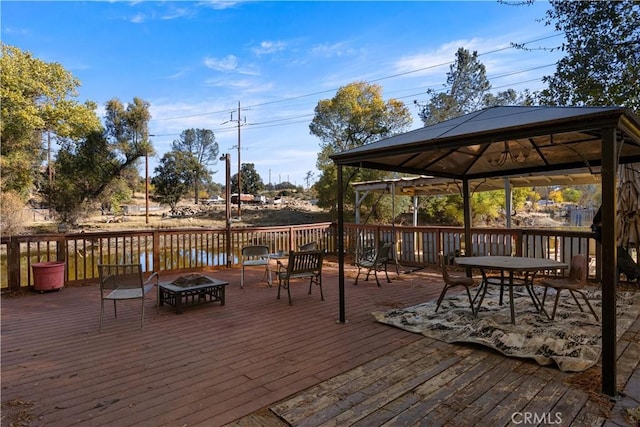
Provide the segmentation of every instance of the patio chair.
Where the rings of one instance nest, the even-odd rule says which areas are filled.
[[[145,297],[154,287],[158,288],[159,276],[157,272],[152,273],[146,280],[144,279],[141,264],[99,264],[98,268],[100,284],[101,304],[99,331],[101,331],[103,322],[105,300],[109,300],[113,301],[114,311],[114,317],[117,317],[117,301],[124,300],[141,299],[141,312],[140,329],[143,328]],[[159,299],[155,302],[158,304]]]
[[[280,299],[280,293],[282,288],[286,288],[289,300],[289,305],[292,305],[292,301],[290,289],[290,283],[292,279],[309,279],[309,289],[308,293],[311,294],[313,284],[319,285],[320,290],[321,300],[324,301],[322,286],[322,270],[324,250],[313,250],[311,251],[301,251],[289,253],[288,263],[285,265],[279,261],[277,274],[278,280],[278,290],[277,299]]]
[[[444,282],[444,286],[438,299],[435,310],[437,312],[448,290],[457,287],[464,287],[468,296],[472,315],[475,316],[474,299],[471,295],[470,288],[476,285],[473,277],[461,276],[452,276],[449,272],[445,257],[441,254],[440,259],[441,269]]]
[[[265,271],[263,278],[266,276],[268,285],[272,286],[271,273],[269,266],[270,259],[269,258],[269,247],[265,245],[250,245],[242,248],[241,273],[241,289],[243,289],[245,268],[247,267],[264,266]]]
[[[374,248],[365,248],[362,252],[356,259],[355,263],[358,269],[358,272],[355,280],[354,285],[358,285],[358,279],[362,269],[367,269],[367,274],[365,280],[366,282],[369,278],[370,274],[373,270],[378,287],[381,287],[377,274],[378,271],[384,271],[388,283],[391,283],[387,270],[387,264],[391,259],[392,253],[391,255],[392,244],[388,242],[384,242],[377,250]]]
[[[582,254],[572,256],[568,278],[550,279],[543,279],[538,284],[545,287],[542,302],[543,308],[546,297],[548,288],[553,288],[556,292],[556,296],[551,318],[553,320],[555,316],[560,296],[562,290],[568,290],[581,311],[585,312],[575,295],[577,293],[581,295],[594,317],[596,321],[600,321],[598,317],[583,291],[588,282],[588,257]]]

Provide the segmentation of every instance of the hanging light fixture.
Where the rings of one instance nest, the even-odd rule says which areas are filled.
[[[496,167],[500,167],[504,165],[509,159],[514,163],[524,163],[529,156],[529,152],[526,148],[522,148],[517,152],[512,151],[509,146],[508,142],[505,139],[503,151],[499,153],[491,153],[488,157],[488,162],[491,166]]]

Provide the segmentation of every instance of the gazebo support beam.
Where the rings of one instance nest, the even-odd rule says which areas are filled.
[[[617,199],[616,181],[618,161],[617,157],[618,145],[615,128],[604,128],[602,132],[602,190],[602,268],[602,389],[603,393],[613,397],[617,395],[617,384],[616,329],[617,325],[616,316],[616,295],[618,280],[617,267],[617,257],[616,230],[617,224],[616,213]]]

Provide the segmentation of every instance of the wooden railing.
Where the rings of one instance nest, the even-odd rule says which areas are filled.
[[[315,240],[320,248],[335,255],[337,246],[335,223],[319,223],[303,225],[267,227],[168,229],[133,231],[33,235],[2,237],[0,244],[0,288],[15,290],[33,285],[31,264],[45,261],[66,261],[65,284],[96,282],[97,278],[97,265],[101,263],[141,263],[145,272],[189,272],[237,265],[241,248],[250,244],[267,244],[272,251],[288,251]],[[459,254],[489,255],[519,255],[533,257],[546,257],[568,263],[573,254],[586,253],[597,260],[592,276],[599,278],[600,257],[591,231],[568,231],[545,229],[514,229],[472,228],[472,246],[469,251],[465,246],[464,229],[460,227],[424,227],[345,224],[345,253],[355,253],[360,246],[376,245],[381,241],[394,242],[394,259],[401,265],[421,267],[437,264],[440,252],[451,258]],[[230,244],[227,254],[227,238]]]
[[[145,272],[184,272],[220,268],[237,264],[241,248],[245,245],[258,242],[268,244],[273,251],[288,251],[310,241],[317,241],[320,247],[335,253],[331,222],[318,224],[272,227],[232,228],[229,234],[226,228],[168,229],[135,231],[53,234],[46,234],[4,237],[0,240],[0,288],[15,290],[33,285],[32,264],[47,261],[66,261],[65,284],[96,282],[98,276],[97,265],[103,263],[141,263]],[[231,244],[227,253],[227,235]]]

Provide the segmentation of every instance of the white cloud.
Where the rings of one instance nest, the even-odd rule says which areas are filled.
[[[243,3],[242,1],[222,0],[209,0],[207,1],[202,1],[197,4],[200,6],[204,6],[209,7],[216,10],[222,10],[235,7],[237,5]]]
[[[139,13],[130,18],[130,22],[137,24],[145,22],[146,18],[146,15],[142,13]]]
[[[221,59],[209,57],[205,58],[204,63],[206,67],[219,71],[225,72],[236,71],[238,64],[238,58],[234,55],[231,54]]]
[[[283,41],[262,41],[259,46],[251,49],[257,55],[261,55],[272,54],[277,52],[282,51],[286,48],[286,43]]]
[[[351,56],[357,54],[358,50],[353,48],[349,46],[347,42],[337,42],[339,43],[327,44],[325,43],[316,45],[311,49],[311,53],[316,56],[323,57],[334,57]]]

